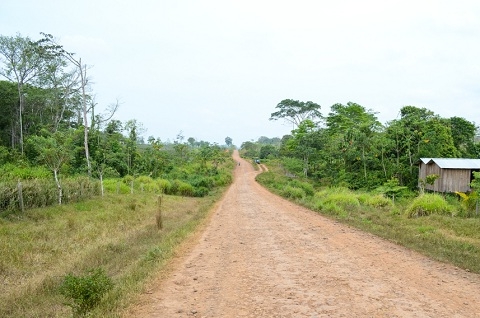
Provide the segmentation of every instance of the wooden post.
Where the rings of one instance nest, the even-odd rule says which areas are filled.
[[[156,216],[156,219],[157,229],[161,230],[162,228],[163,230],[163,226],[162,209],[162,197],[160,194],[157,201],[158,209]]]
[[[22,184],[19,179],[17,187],[18,191],[19,204],[21,212],[24,213],[24,209],[23,192],[23,188]]]

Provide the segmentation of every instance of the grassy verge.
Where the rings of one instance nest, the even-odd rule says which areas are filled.
[[[18,218],[0,219],[0,317],[71,317],[71,308],[65,305],[65,300],[59,291],[59,287],[66,274],[81,275],[91,269],[102,268],[113,279],[114,288],[108,292],[92,313],[93,316],[115,317],[129,304],[131,300],[167,261],[174,253],[175,247],[191,233],[205,218],[209,211],[222,194],[224,187],[209,196],[201,198],[192,198],[164,195],[162,201],[163,229],[158,230],[156,217],[159,211],[158,196],[144,193],[123,195],[109,194],[103,198],[67,205],[30,210]]]
[[[344,188],[327,188],[315,187],[306,180],[287,178],[279,166],[269,165],[269,172],[263,173],[257,176],[257,181],[275,193],[328,217],[371,233],[417,251],[437,260],[450,263],[473,272],[480,273],[480,217],[471,218],[453,217],[456,209],[461,209],[460,205],[450,202],[446,213],[439,208],[438,213],[424,214],[420,216],[411,213],[412,199],[392,201],[377,194],[354,192]],[[447,204],[443,199],[442,204]]]

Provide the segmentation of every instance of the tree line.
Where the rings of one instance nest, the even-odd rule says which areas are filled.
[[[14,36],[0,36],[0,170],[3,180],[31,179],[53,177],[61,192],[60,174],[67,176],[85,175],[91,178],[122,178],[126,176],[147,176],[153,178],[189,179],[198,174],[206,176],[216,174],[218,166],[227,159],[224,147],[204,141],[198,141],[191,137],[186,140],[181,131],[173,142],[166,143],[150,135],[145,143],[141,135],[144,131],[142,124],[133,119],[124,122],[114,119],[114,115],[120,104],[118,100],[106,107],[104,112],[99,112],[92,84],[88,75],[89,68],[78,55],[68,51],[50,34],[41,33],[41,37],[38,41],[18,34]],[[232,139],[228,136],[225,140],[228,145],[232,146]],[[42,168],[50,172],[46,176]]]
[[[276,107],[276,111],[271,114],[270,120],[284,120],[292,124],[293,128],[290,134],[276,140],[263,137],[256,142],[244,142],[241,147],[245,154],[261,158],[278,157],[282,159],[282,163],[288,171],[310,177],[327,185],[340,185],[355,189],[372,189],[382,185],[393,178],[400,184],[415,190],[418,184],[418,162],[421,157],[438,158],[480,158],[480,143],[476,139],[478,128],[475,124],[461,117],[443,118],[429,109],[412,106],[405,106],[400,109],[399,117],[384,124],[379,122],[375,112],[353,102],[332,104],[327,115],[321,114],[321,106],[316,103],[287,99],[280,102]]]

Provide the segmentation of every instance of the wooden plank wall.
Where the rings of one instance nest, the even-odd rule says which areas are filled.
[[[420,165],[419,176],[419,187],[420,185],[420,180],[425,180],[426,176],[433,174],[436,174],[440,176],[435,182],[433,186],[428,184],[425,185],[425,189],[437,192],[466,192],[470,190],[470,180],[471,170],[463,169],[441,169],[438,165],[434,163],[426,165],[422,162]]]

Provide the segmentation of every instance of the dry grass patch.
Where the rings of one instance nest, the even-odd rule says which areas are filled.
[[[132,195],[109,195],[101,199],[87,201],[75,204],[31,210],[21,217],[0,220],[0,317],[69,317],[71,313],[58,289],[63,278],[70,273],[79,275],[91,269],[102,268],[115,282],[115,287],[106,297],[108,301],[100,303],[97,314],[105,316],[104,312],[111,312],[122,302],[127,302],[128,294],[137,290],[144,280],[170,256],[175,246],[190,233],[205,215],[217,197],[193,198],[185,198],[174,196],[164,196],[162,200],[163,230],[158,230],[156,216],[159,209],[157,195],[139,193]]]

